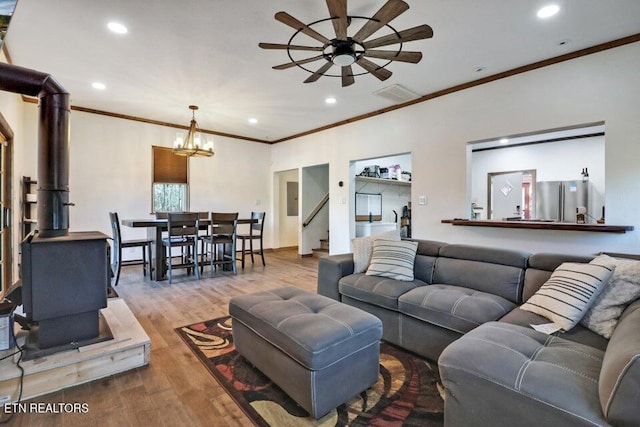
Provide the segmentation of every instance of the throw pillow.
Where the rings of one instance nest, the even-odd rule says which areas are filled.
[[[401,281],[414,281],[414,264],[418,246],[418,242],[408,241],[398,241],[376,240],[373,243],[373,252],[371,258],[371,262],[365,274],[370,275],[385,277]]]
[[[615,328],[619,318],[627,305],[640,298],[640,262],[631,260],[613,258],[607,255],[600,255],[593,260],[592,263],[611,265],[615,267],[612,277],[597,298],[592,306],[586,313],[580,323],[593,331],[607,338],[611,337]]]
[[[574,327],[582,318],[588,309],[593,303],[613,273],[614,268],[610,265],[593,263],[563,263],[554,271],[548,281],[542,285],[538,291],[527,300],[520,308],[540,315],[547,318],[567,332]]]
[[[354,264],[354,274],[359,273],[364,273],[367,269],[370,263],[373,247],[373,241],[378,239],[400,241],[400,230],[392,230],[384,232],[371,236],[354,238],[352,241]]]

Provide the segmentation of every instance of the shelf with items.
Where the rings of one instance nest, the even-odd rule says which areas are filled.
[[[409,181],[400,181],[391,179],[357,176],[355,177],[356,185],[356,192],[362,192],[366,188],[371,185],[375,185],[384,186],[383,188],[387,186],[391,186],[396,187],[395,191],[402,195],[409,191],[410,194],[411,182]],[[378,191],[383,194],[384,190],[380,191],[380,187],[378,187]]]
[[[23,175],[21,185],[21,222],[22,238],[26,237],[34,228],[35,230],[36,220],[35,208],[37,202],[35,190],[36,190],[37,181]]]

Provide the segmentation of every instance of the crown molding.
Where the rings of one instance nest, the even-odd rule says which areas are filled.
[[[622,46],[640,41],[640,32],[633,35],[614,40],[558,56],[519,67],[479,79],[464,83],[425,95],[410,101],[360,115],[310,130],[271,141],[204,129],[200,129],[202,133],[267,144],[275,144],[295,139],[387,113],[450,94],[534,70]],[[188,130],[188,126],[139,117],[72,105],[71,109],[76,111],[151,124],[179,129]],[[2,47],[8,62],[12,63],[8,49],[5,42]],[[22,95],[23,102],[37,103],[37,99]]]

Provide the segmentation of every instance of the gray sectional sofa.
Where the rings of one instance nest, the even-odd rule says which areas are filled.
[[[562,262],[589,262],[591,257],[542,253],[535,254],[503,249],[419,240],[412,282],[402,282],[382,277],[353,274],[353,254],[336,255],[319,259],[318,293],[372,313],[382,320],[384,340],[438,362],[445,391],[445,424],[450,426],[543,425],[640,425],[640,300],[627,307],[609,341],[579,324],[568,332],[546,335],[531,328],[531,324],[550,323],[546,318],[519,308],[551,275]]]

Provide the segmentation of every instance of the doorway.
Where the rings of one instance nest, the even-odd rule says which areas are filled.
[[[535,217],[535,198],[536,170],[524,170],[520,171],[498,172],[487,173],[488,180],[489,196],[487,202],[489,215],[487,219],[523,219],[528,220]]]
[[[12,168],[13,164],[12,157],[13,132],[4,118],[0,113],[0,300],[5,295],[6,291],[13,283],[13,254],[12,235],[13,233],[11,209],[12,194]]]

